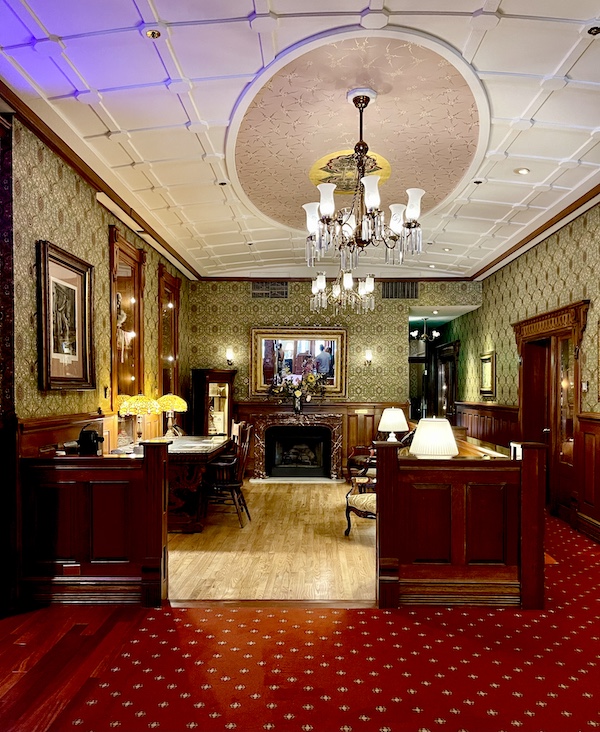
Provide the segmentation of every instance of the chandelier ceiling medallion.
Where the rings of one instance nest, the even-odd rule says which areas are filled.
[[[427,332],[427,317],[423,317],[423,332],[419,334],[419,330],[417,329],[410,331],[410,336],[414,339],[420,340],[424,342],[430,342],[441,336],[441,333],[434,329],[429,335]]]
[[[368,156],[369,148],[363,137],[363,114],[370,101],[376,99],[377,93],[371,89],[355,89],[348,92],[347,99],[355,105],[359,113],[359,141],[355,144],[353,157],[356,168],[356,175],[352,205],[336,212],[334,197],[336,183],[319,183],[320,202],[304,204],[308,234],[306,249],[306,259],[308,267],[313,267],[325,254],[332,250],[339,255],[341,272],[351,272],[359,263],[360,254],[369,246],[384,246],[386,264],[401,264],[406,254],[420,254],[422,250],[422,235],[419,220],[421,199],[426,191],[418,188],[407,189],[408,204],[390,204],[390,222],[386,225],[384,212],[380,210],[379,175],[366,175],[366,171],[372,166],[373,159]]]

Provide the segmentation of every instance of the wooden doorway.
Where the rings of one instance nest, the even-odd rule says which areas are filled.
[[[548,450],[547,463],[547,503],[552,513],[573,524],[576,519],[576,479],[574,459],[574,443],[581,403],[580,373],[578,356],[582,337],[586,325],[589,300],[584,300],[513,324],[520,358],[519,381],[519,426],[522,440],[546,443]]]

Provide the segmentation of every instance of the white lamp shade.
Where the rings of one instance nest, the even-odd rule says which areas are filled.
[[[408,431],[409,427],[406,418],[402,409],[391,407],[384,409],[378,427],[378,431],[390,433],[389,441],[395,441],[395,432],[403,432]]]
[[[421,204],[421,200],[425,192],[423,189],[415,188],[411,188],[406,191],[408,195],[408,201],[405,214],[406,220],[411,221],[417,221],[420,215]]]
[[[324,291],[326,288],[326,276],[324,272],[319,272],[316,279],[317,287],[318,291]]]
[[[392,231],[396,234],[401,234],[403,230],[404,220],[404,213],[407,207],[403,204],[393,204],[389,206],[391,214],[390,221],[390,227]]]
[[[365,290],[366,294],[370,294],[374,292],[374,287],[375,283],[374,276],[370,274],[366,276],[365,281]]]
[[[234,352],[232,347],[227,347],[226,350],[226,360],[229,361],[233,361],[234,357]]]
[[[419,422],[411,445],[409,450],[410,454],[425,458],[448,458],[458,455],[459,451],[456,442],[450,423],[447,419],[431,418],[422,418]]]
[[[373,357],[372,354],[372,350],[370,349],[366,349],[365,352],[365,361],[370,362],[371,362]]]
[[[380,197],[378,187],[380,176],[374,175],[366,176],[360,179],[362,184],[363,184],[365,196],[365,208],[369,211],[379,208],[380,202]]]
[[[318,287],[318,283],[317,279],[312,280],[312,284],[311,288],[312,294],[317,294],[319,291]]]
[[[319,221],[319,202],[314,202],[305,204],[302,206],[306,213],[306,225],[309,235],[316,235],[318,231]]]
[[[345,272],[344,271],[342,280],[343,288],[346,290],[351,290],[353,287],[353,277],[351,272]]]
[[[319,207],[321,217],[333,218],[335,211],[334,192],[336,184],[322,183],[317,186],[318,190],[320,191],[321,197]]]
[[[332,286],[332,294],[334,298],[336,298],[340,296],[341,290],[339,283],[335,282]]]

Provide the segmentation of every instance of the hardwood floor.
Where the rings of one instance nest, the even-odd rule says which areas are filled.
[[[356,601],[376,603],[375,521],[352,516],[352,532],[345,538],[345,495],[349,487],[346,483],[275,483],[264,481],[245,483],[244,491],[252,519],[241,529],[235,512],[225,513],[209,512],[202,534],[169,534],[169,597],[171,601],[212,600]]]

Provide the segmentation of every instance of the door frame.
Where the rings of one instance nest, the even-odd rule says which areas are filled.
[[[582,338],[586,326],[590,300],[585,299],[575,302],[563,307],[522,320],[512,324],[516,339],[519,356],[519,429],[521,439],[542,441],[543,436],[530,434],[527,416],[533,408],[540,407],[541,401],[536,394],[532,400],[538,399],[536,404],[531,403],[530,390],[527,386],[531,384],[531,346],[537,343],[547,351],[547,374],[543,381],[549,389],[543,406],[547,410],[548,426],[551,430],[548,443],[549,501],[551,511],[570,521],[576,516],[577,501],[575,480],[571,481],[569,496],[566,502],[560,500],[561,496],[557,484],[559,477],[559,455],[558,432],[559,408],[557,390],[553,387],[557,383],[560,368],[558,349],[559,339],[567,337],[572,338],[574,351],[574,404],[573,428],[574,440],[577,441],[579,427],[578,416],[581,410],[581,385],[579,355]]]

